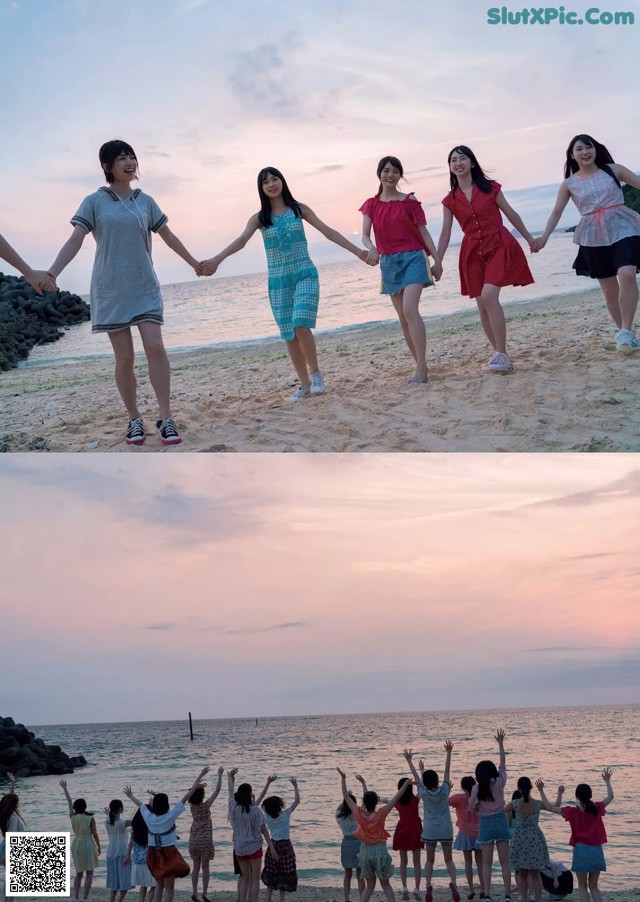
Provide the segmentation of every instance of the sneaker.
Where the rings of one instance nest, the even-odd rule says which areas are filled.
[[[616,335],[616,351],[626,354],[631,354],[638,350],[640,343],[635,335],[631,330],[625,329],[620,329]]]
[[[460,902],[460,895],[457,888],[456,884],[450,881],[449,886],[453,901],[454,902]]]
[[[505,373],[511,371],[512,367],[510,359],[506,353],[496,352],[492,357],[488,364],[490,371],[498,373]]]
[[[413,892],[413,897],[416,901],[417,902],[421,902],[421,897],[422,899],[420,892],[418,888],[415,888]]]
[[[173,445],[181,443],[182,439],[177,431],[174,420],[170,416],[156,421],[156,429],[160,436],[163,445]]]
[[[401,899],[405,901],[403,902],[408,902],[409,899],[410,901],[410,896],[409,892],[407,888],[403,888],[401,896]]]
[[[126,436],[126,444],[131,445],[142,445],[145,441],[146,435],[145,437],[143,418],[139,417],[129,421]]]
[[[325,387],[323,378],[322,373],[318,372],[312,374],[311,377],[310,394],[315,395],[321,395],[325,393]]]
[[[431,884],[428,884],[426,890],[425,898],[425,902],[433,902],[433,888]]]
[[[300,384],[290,397],[290,400],[295,401],[301,400],[310,394],[310,387],[304,384]]]

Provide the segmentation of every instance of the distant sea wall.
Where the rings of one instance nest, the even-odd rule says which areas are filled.
[[[89,305],[78,296],[66,291],[38,294],[24,278],[0,274],[0,371],[5,371],[17,366],[21,360],[25,360],[34,346],[56,341],[64,335],[64,327],[81,323],[89,320]]]
[[[82,755],[72,757],[67,754],[57,745],[46,745],[43,740],[38,738],[22,724],[16,724],[11,717],[0,717],[0,780],[7,779],[6,775],[9,771],[17,778],[47,775],[63,775],[73,773],[75,768],[85,766],[87,762]]]

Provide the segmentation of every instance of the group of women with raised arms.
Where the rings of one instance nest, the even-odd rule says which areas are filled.
[[[109,141],[100,148],[99,159],[107,184],[84,199],[71,221],[74,230],[48,271],[32,270],[0,235],[0,256],[19,269],[38,291],[54,289],[57,278],[78,253],[87,234],[93,233],[97,247],[90,289],[92,330],[108,334],[115,356],[115,382],[129,417],[126,444],[141,445],[147,436],[138,403],[131,328],[139,328],[158,405],[156,428],[164,445],[182,441],[170,408],[170,365],[162,340],[163,303],[151,256],[151,237],[154,232],[200,276],[214,275],[225,259],[241,250],[258,230],[263,237],[268,264],[268,293],[273,315],[299,381],[292,400],[325,393],[314,336],[319,300],[318,272],[309,256],[303,221],[372,267],[380,263],[383,293],[390,296],[416,369],[406,380],[411,384],[427,383],[425,326],[419,308],[422,290],[440,279],[454,218],[464,234],[459,256],[460,292],[476,300],[483,329],[492,351],[488,369],[498,374],[512,371],[500,293],[504,287],[529,285],[534,281],[521,246],[503,224],[502,214],[523,237],[534,254],[543,249],[571,198],[582,215],[573,240],[581,247],[573,265],[577,274],[598,279],[617,330],[616,350],[629,355],[639,348],[633,327],[638,298],[636,274],[640,269],[640,215],[624,205],[621,182],[640,189],[640,176],[614,161],[606,147],[587,134],[574,136],[566,152],[565,178],[543,235],[535,239],[504,197],[500,184],[487,176],[470,147],[458,144],[448,155],[450,189],[443,201],[443,223],[437,246],[428,231],[424,211],[415,195],[398,190],[404,171],[398,157],[384,156],[377,166],[378,190],[359,207],[363,215],[362,249],[320,220],[307,205],[295,199],[281,171],[271,166],[259,171],[257,185],[260,206],[238,238],[213,257],[199,262],[168,227],[168,219],[152,198],[131,184],[138,178],[138,158],[130,144],[120,140]]]
[[[400,778],[392,798],[382,798],[368,787],[364,776],[355,774],[361,786],[361,805],[348,787],[346,773],[338,767],[343,800],[335,815],[342,834],[341,859],[345,902],[349,902],[354,869],[357,877],[359,902],[368,902],[378,881],[389,902],[396,900],[389,881],[395,870],[387,845],[386,819],[394,808],[398,814],[392,848],[400,853],[401,898],[409,901],[408,857],[411,852],[414,874],[413,899],[432,902],[435,853],[441,847],[453,902],[461,902],[452,850],[463,852],[468,901],[476,897],[472,859],[475,855],[480,899],[491,902],[492,862],[497,849],[504,888],[503,902],[510,902],[513,869],[520,899],[527,902],[530,892],[541,902],[541,871],[551,866],[547,844],[538,822],[541,809],[560,815],[571,825],[572,869],[577,874],[580,902],[602,902],[597,881],[606,867],[602,846],[608,841],[602,820],[613,797],[610,768],[601,773],[608,794],[594,804],[590,785],[582,783],[575,788],[576,805],[562,806],[564,787],[559,785],[555,802],[548,801],[542,780],[535,781],[541,799],[532,799],[532,781],[523,775],[510,802],[504,801],[507,779],[504,729],[495,734],[500,761],[482,760],[460,783],[462,792],[452,794],[451,765],[454,742],[446,740],[443,779],[420,759],[416,768],[412,749],[402,752],[411,775]],[[210,768],[204,767],[180,801],[171,808],[167,794],[149,790],[146,804],[127,786],[123,792],[138,807],[131,819],[125,819],[123,801],[113,799],[107,809],[107,882],[111,902],[122,902],[130,887],[140,886],[139,901],[156,902],[173,902],[175,878],[188,876],[190,868],[177,848],[176,821],[190,804],[192,819],[188,850],[193,860],[192,902],[208,902],[209,864],[215,855],[210,808],[221,790],[222,766],[212,795],[206,800],[204,777]],[[228,819],[233,830],[234,869],[238,875],[238,902],[258,902],[261,880],[267,888],[267,902],[277,890],[280,902],[298,887],[296,854],[290,838],[291,816],[301,801],[297,778],[289,777],[295,795],[288,806],[282,797],[267,794],[277,775],[270,775],[260,796],[255,800],[251,783],[235,784],[238,767],[228,771]],[[72,799],[65,780],[60,780],[68,804],[73,836],[71,851],[75,868],[74,899],[88,899],[101,845],[95,821],[84,799]],[[0,834],[26,829],[12,775],[12,786],[0,802]],[[421,849],[426,849],[424,896],[421,889]],[[202,866],[203,890],[199,899],[197,879]],[[457,833],[455,840],[451,810],[456,812]]]

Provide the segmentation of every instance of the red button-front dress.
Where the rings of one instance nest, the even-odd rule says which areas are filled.
[[[462,294],[474,298],[479,297],[485,283],[502,287],[510,285],[521,286],[532,284],[534,280],[521,247],[515,238],[504,226],[501,213],[496,203],[496,198],[501,189],[501,184],[491,181],[491,192],[483,193],[473,184],[471,202],[467,200],[460,188],[447,195],[441,203],[450,210],[464,232],[459,259],[459,267]]]

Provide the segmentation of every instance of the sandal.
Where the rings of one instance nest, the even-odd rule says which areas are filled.
[[[192,894],[191,897],[192,902],[199,902],[199,898],[198,898],[197,894]]]
[[[467,896],[468,901],[469,900],[473,900],[475,897],[475,891],[471,891]]]

